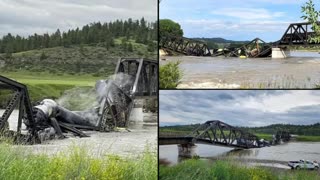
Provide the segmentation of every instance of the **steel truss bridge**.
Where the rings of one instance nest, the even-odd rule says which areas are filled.
[[[206,43],[199,41],[194,40],[182,37],[179,37],[170,35],[166,35],[164,36],[160,36],[159,45],[160,47],[186,55],[199,56],[211,56],[211,53]]]
[[[159,145],[168,145],[179,144],[183,145],[194,144],[204,144],[209,145],[229,147],[233,148],[244,149],[264,147],[266,145],[260,141],[259,137],[251,133],[245,131],[241,129],[230,125],[218,120],[212,120],[200,125],[189,134],[184,133],[168,132],[159,132]],[[285,142],[290,140],[290,135],[288,131],[278,131],[275,136],[276,136],[275,143],[279,143],[281,140]]]
[[[132,77],[132,84],[128,86],[131,89],[128,89],[130,94],[134,94],[136,96],[157,96],[158,92],[158,62],[154,60],[145,59],[125,58],[121,58],[118,62],[116,67],[115,74],[123,73]]]
[[[279,40],[275,42],[267,43],[262,40],[258,38],[253,39],[252,41],[246,44],[239,48],[223,48],[222,50],[214,49],[210,50],[205,42],[195,40],[182,37],[178,37],[170,35],[169,34],[160,36],[160,41],[159,46],[165,50],[172,51],[186,55],[199,56],[219,56],[223,55],[227,57],[235,57],[246,56],[251,58],[262,57],[266,57],[271,56],[272,51],[272,47],[278,47],[285,48],[288,46],[297,46],[295,45],[304,46],[309,46],[320,45],[320,43],[312,42],[307,41],[309,38],[315,35],[311,23],[291,23],[283,35]]]
[[[63,131],[69,131],[82,137],[88,136],[79,130],[82,129],[104,131],[109,131],[110,127],[124,127],[128,125],[129,116],[132,108],[133,108],[133,101],[136,97],[149,98],[157,97],[158,93],[158,61],[146,59],[126,58],[120,58],[116,67],[114,79],[110,83],[110,87],[106,95],[100,103],[99,112],[100,117],[98,121],[98,126],[88,126],[59,122],[55,119],[50,120],[50,126],[57,127]],[[25,85],[8,78],[0,75],[0,93],[5,92],[6,94],[10,94],[7,98],[7,102],[2,102],[2,104],[6,104],[4,111],[0,116],[0,134],[3,135],[12,137],[19,142],[32,144],[35,143],[39,143],[39,139],[37,135],[40,125],[35,120],[35,110],[32,106],[27,87]],[[17,130],[15,131],[9,130],[8,125],[9,118],[15,109],[19,109],[19,113],[17,121]],[[28,133],[21,133],[22,122],[27,122]],[[128,81],[128,78],[124,78],[123,75],[130,77],[130,82],[120,83],[124,80]],[[121,86],[121,84],[125,84],[125,86]],[[63,132],[56,132],[61,134]]]

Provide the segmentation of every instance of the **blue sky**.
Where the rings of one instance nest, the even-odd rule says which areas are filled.
[[[179,23],[182,27],[184,31],[185,37],[220,37],[232,40],[251,40],[258,37],[266,41],[275,41],[280,39],[290,23],[303,22],[301,18],[301,6],[308,0],[163,0],[160,4],[160,19],[171,19]]]
[[[159,116],[160,126],[171,125],[177,125],[203,123],[208,120],[221,120],[231,125],[240,126],[263,126],[280,123],[299,124],[312,124],[320,122],[320,91],[291,90],[279,91],[281,90],[193,90],[185,90],[181,91],[173,90],[161,91],[160,92],[160,111]]]

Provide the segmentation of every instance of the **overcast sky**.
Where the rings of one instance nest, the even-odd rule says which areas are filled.
[[[313,91],[297,90],[299,91],[289,90],[283,91],[269,90],[265,91],[261,90],[209,90],[181,90],[163,91],[160,91],[160,126],[169,125],[178,125],[199,123],[203,123],[209,120],[220,120],[234,126],[263,126],[280,123],[301,124],[312,124],[320,122],[320,91],[315,90]]]
[[[290,23],[301,22],[301,6],[308,0],[163,0],[160,4],[160,19],[168,18],[180,23],[184,31],[186,37],[220,37],[232,40],[251,40],[258,37],[266,41],[274,41],[279,40],[284,33]],[[319,1],[313,1],[317,4],[317,8],[319,11]]]
[[[139,19],[143,17],[149,21],[155,21],[157,18],[157,12],[158,0],[78,0],[51,0],[53,1],[45,0],[0,0],[0,36],[6,35],[8,33],[17,34],[25,36],[35,33],[42,34],[47,32],[51,33],[60,27],[60,30],[67,30],[71,28],[81,27],[86,24],[94,22],[107,22],[119,19],[126,19],[130,18],[135,19]]]

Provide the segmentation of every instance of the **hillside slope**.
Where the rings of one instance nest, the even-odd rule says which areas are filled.
[[[1,73],[23,71],[40,72],[44,71],[54,75],[68,74],[73,75],[91,74],[97,77],[100,76],[106,76],[114,73],[115,66],[118,59],[122,57],[140,57],[156,59],[157,55],[156,51],[151,52],[147,45],[136,43],[131,39],[132,49],[129,50],[122,45],[120,40],[115,40],[115,47],[104,48],[102,44],[84,45],[75,45],[68,47],[58,47],[34,50],[26,51],[12,54],[12,57],[6,57],[6,54],[0,54],[0,69]]]

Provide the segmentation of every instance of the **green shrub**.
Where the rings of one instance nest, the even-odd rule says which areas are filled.
[[[170,62],[162,66],[160,66],[159,78],[160,84],[160,88],[163,89],[172,89],[177,87],[182,77],[182,73],[179,67],[180,62]]]

